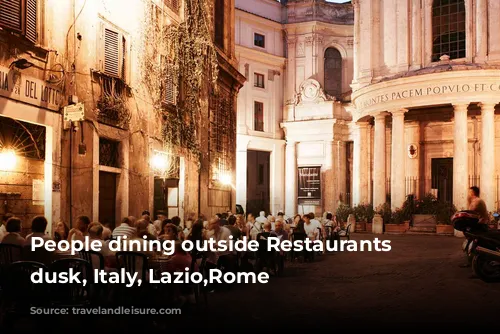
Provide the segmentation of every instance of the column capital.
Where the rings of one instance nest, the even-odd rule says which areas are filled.
[[[386,117],[389,114],[385,112],[380,112],[378,113],[373,116],[376,122],[377,121],[385,121]]]
[[[390,111],[390,112],[394,118],[395,115],[396,116],[404,116],[405,113],[408,112],[408,109],[403,108],[399,108],[401,109],[398,109]]]
[[[495,106],[499,103],[495,101],[484,101],[486,102],[482,102],[478,103],[478,107],[482,108],[481,109],[481,111],[488,110],[492,110],[494,111]]]
[[[354,126],[358,129],[366,129],[369,125],[369,123],[367,122],[358,122],[354,123]]]
[[[469,103],[462,103],[458,104],[454,104],[452,105],[454,110],[454,112],[467,111],[468,109]]]

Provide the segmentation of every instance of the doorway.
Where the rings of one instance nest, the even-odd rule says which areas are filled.
[[[452,203],[453,199],[453,158],[435,158],[431,160],[432,174],[432,188],[437,190],[437,196],[438,200],[450,203]]]
[[[109,224],[109,227],[113,229],[115,227],[116,219],[116,201],[117,179],[117,174],[108,172],[100,171],[99,174],[99,222],[104,225],[105,224]]]
[[[247,201],[246,212],[254,214],[257,217],[260,211],[265,211],[267,216],[270,212],[270,152],[256,151],[249,150],[247,154]]]

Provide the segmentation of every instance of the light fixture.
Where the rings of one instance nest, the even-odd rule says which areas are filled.
[[[18,69],[26,69],[31,67],[35,65],[27,60],[28,59],[23,58],[19,58],[11,63],[9,67],[14,67]]]
[[[17,161],[17,157],[14,151],[9,149],[4,149],[0,151],[0,170],[5,170],[9,171],[14,169],[16,165]]]
[[[167,168],[168,166],[167,155],[159,152],[156,152],[153,156],[151,160],[151,164],[154,169],[159,171],[164,172]]]
[[[224,174],[222,175],[221,176],[219,181],[223,184],[226,185],[230,185],[231,183],[231,176],[228,174]]]

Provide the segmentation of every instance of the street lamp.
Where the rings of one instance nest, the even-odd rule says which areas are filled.
[[[9,171],[14,169],[16,165],[17,161],[17,157],[14,151],[15,150],[8,149],[4,149],[0,151],[0,169]]]

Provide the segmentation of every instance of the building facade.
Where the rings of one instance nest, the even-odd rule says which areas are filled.
[[[114,225],[127,215],[139,216],[144,209],[154,213],[160,210],[186,218],[202,214],[209,215],[234,208],[236,201],[230,176],[235,174],[236,95],[244,80],[235,67],[234,36],[234,2],[230,0],[198,1],[210,15],[207,36],[215,42],[218,70],[216,94],[208,83],[200,94],[200,117],[205,122],[194,129],[201,154],[195,155],[181,145],[165,151],[165,132],[174,125],[168,123],[168,112],[183,111],[178,107],[183,101],[183,79],[170,74],[153,76],[154,69],[163,68],[162,60],[173,55],[154,54],[152,44],[165,38],[166,28],[181,25],[185,20],[185,5],[182,1],[138,0],[128,1],[125,9],[121,1],[108,0],[99,2],[77,1],[20,1],[8,0],[1,3],[0,14],[1,93],[0,102],[0,160],[4,162],[0,168],[0,197],[3,203],[0,213],[10,212],[23,219],[23,228],[29,228],[29,220],[36,214],[45,214],[51,225],[64,220],[71,228],[77,215],[88,215],[92,220]],[[216,120],[227,119],[223,125]],[[190,117],[181,115],[188,123]]]
[[[430,192],[442,200],[454,203],[459,210],[467,207],[467,191],[470,186],[479,186],[489,211],[498,209],[498,180],[499,170],[496,163],[500,141],[496,135],[499,122],[496,107],[500,99],[499,88],[500,41],[497,16],[500,12],[500,7],[497,1],[472,1],[468,0],[378,1],[353,1],[355,13],[354,75],[351,111],[355,130],[354,153],[354,178],[359,183],[354,186],[355,203],[373,203],[375,207],[389,201],[393,208],[401,207],[407,195],[413,194],[419,197]]]
[[[248,211],[256,213],[261,210],[275,214],[280,210],[291,216],[298,212],[315,212],[321,215],[325,210],[334,211],[340,201],[350,202],[349,170],[346,166],[350,138],[349,125],[351,118],[345,107],[349,105],[353,69],[353,7],[349,4],[339,4],[322,1],[296,1],[280,2],[269,0],[236,1],[236,19],[237,49],[240,72],[245,74],[247,81],[238,98],[238,120],[237,199]]]

